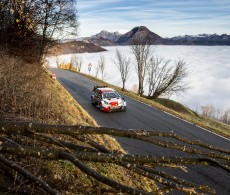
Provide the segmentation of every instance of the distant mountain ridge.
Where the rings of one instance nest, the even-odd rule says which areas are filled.
[[[214,34],[200,34],[200,35],[193,36],[195,35],[190,35],[178,36],[166,39],[166,43],[176,45],[174,44],[183,45],[230,45],[230,35],[224,34],[220,35]]]
[[[137,38],[140,39],[144,40],[147,39],[153,44],[162,44],[163,42],[163,38],[156,34],[152,32],[147,28],[145,26],[141,26],[139,27],[135,27],[130,31],[126,33],[125,34],[120,36],[116,41],[117,44],[124,45],[128,45],[132,44],[132,41]]]
[[[83,41],[88,43],[92,43],[99,46],[111,46],[116,45],[116,40],[123,34],[121,34],[118,32],[109,32],[105,30],[102,30],[101,32],[97,34],[90,37],[85,37],[83,40]]]
[[[137,38],[142,39],[146,39],[150,40],[152,44],[157,45],[230,45],[230,35],[224,34],[220,35],[214,34],[204,34],[193,36],[195,35],[190,35],[178,36],[170,38],[164,38],[149,30],[147,27],[143,26],[138,26],[140,27],[135,27],[128,32],[124,34],[123,35],[118,32],[110,32],[103,30],[99,33],[90,37],[83,38],[83,41],[86,42],[95,44],[99,46],[103,46],[124,45],[129,45],[131,44],[133,39]]]
[[[101,32],[97,34],[92,36],[92,38],[102,38],[110,40],[112,42],[116,42],[116,41],[122,34],[117,31],[115,32],[109,32],[105,30],[102,30]]]

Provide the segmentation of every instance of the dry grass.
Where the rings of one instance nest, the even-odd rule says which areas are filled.
[[[66,124],[81,125],[96,125],[96,123],[90,115],[77,103],[69,93],[65,90],[61,84],[60,84],[55,80],[49,79],[47,75],[47,85],[49,88],[52,95],[52,107],[53,113],[61,117],[57,118],[53,118],[51,122],[55,124],[60,123],[60,119],[62,121]]]
[[[78,72],[78,69],[75,67],[70,65],[72,64],[69,63],[65,64],[63,63],[59,65],[58,68],[61,69],[70,70],[74,72]]]
[[[0,120],[16,120],[42,122],[53,124],[89,125],[95,126],[97,125],[93,118],[87,113],[57,81],[51,78],[51,74],[44,69],[38,64],[27,64],[18,59],[10,57],[2,53],[0,57],[0,111],[1,115]],[[113,194],[110,188],[98,182],[82,172],[67,161],[51,161],[39,160],[28,157],[24,159],[12,156],[8,158],[16,161],[34,174],[41,176],[46,181],[51,181],[50,185],[65,194],[84,194],[88,193],[93,194]],[[125,169],[117,165],[107,165],[99,163],[90,163],[90,166],[108,176],[125,184],[145,190],[151,191],[156,189],[154,182]],[[95,136],[90,135],[92,139],[111,150],[118,150],[124,152],[118,143],[115,139],[107,135]],[[35,140],[26,140],[16,137],[10,137],[29,146],[43,147],[46,148],[47,146]],[[61,136],[55,135],[56,138],[73,142],[73,138],[66,136]],[[88,144],[78,142],[77,144],[86,145]]]
[[[87,193],[100,194],[104,192],[110,193],[110,188],[104,185],[99,182],[94,180],[87,175],[82,173],[79,169],[75,168],[72,164],[67,162],[68,161],[63,161],[61,164],[53,162],[49,163],[50,176],[54,177],[56,189],[66,189],[62,192],[72,194],[71,191],[74,189],[81,193]],[[51,90],[56,90],[57,93],[54,101],[59,103],[55,105],[56,112],[62,112],[63,116],[66,120],[67,124],[90,125],[97,125],[96,123],[90,116],[72,97],[56,80],[52,80],[51,86]],[[107,176],[121,183],[149,191],[157,189],[155,183],[144,177],[140,176],[125,169],[117,165],[110,164],[92,163],[87,163],[92,167]],[[116,140],[110,136],[104,135],[93,135],[89,136],[95,141],[100,144],[111,150],[118,150],[124,152]],[[68,185],[63,186],[62,180],[66,177],[67,179]]]

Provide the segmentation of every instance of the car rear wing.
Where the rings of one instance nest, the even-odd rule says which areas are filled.
[[[98,88],[105,88],[109,86],[94,86],[93,91],[94,91]]]

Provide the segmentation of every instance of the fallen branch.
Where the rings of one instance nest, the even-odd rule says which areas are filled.
[[[60,158],[63,159],[69,160],[71,162],[75,165],[82,171],[91,176],[99,181],[112,187],[113,188],[117,189],[117,190],[122,192],[131,194],[136,195],[136,194],[140,195],[141,194],[145,195],[152,194],[138,189],[129,187],[119,183],[104,176],[98,173],[94,170],[90,168],[86,165],[84,164],[74,156],[68,153],[64,152],[60,152],[59,155]]]
[[[46,192],[52,195],[56,195],[59,194],[56,190],[52,189],[49,185],[42,180],[33,175],[21,167],[16,164],[16,163],[9,160],[8,160],[1,155],[0,156],[0,162],[4,163],[4,165],[6,165],[11,168],[17,171],[24,176],[30,180],[34,182],[38,185],[42,187]]]
[[[126,193],[141,194],[149,194],[148,192],[127,186],[102,175],[82,162],[83,161],[106,163],[113,163],[124,167],[129,170],[134,172],[139,175],[147,177],[152,180],[163,185],[163,191],[179,190],[185,193],[207,193],[214,193],[214,190],[206,186],[196,184],[152,168],[146,166],[146,165],[154,167],[164,164],[187,165],[185,164],[196,165],[208,165],[217,167],[229,172],[228,163],[230,159],[229,151],[218,147],[208,145],[199,141],[192,141],[173,133],[155,132],[136,130],[125,130],[102,127],[76,126],[60,125],[51,125],[26,122],[2,122],[0,128],[0,134],[12,137],[16,137],[21,144],[7,137],[0,137],[0,153],[12,154],[20,158],[26,157],[30,157],[42,159],[56,160],[69,160],[82,171],[99,181],[117,190]],[[139,155],[134,155],[124,154],[118,151],[110,151],[105,147],[91,139],[89,135],[96,134],[104,134],[140,140],[165,148],[178,150],[186,153],[202,155],[204,157],[192,157],[188,158],[176,157],[162,157]],[[83,142],[84,146],[65,141],[52,137],[52,134],[58,135],[60,134],[72,137],[71,139],[78,140],[77,143]],[[160,140],[155,137],[164,137],[176,139],[188,145],[183,145],[169,141]],[[43,143],[44,147],[30,147],[36,143]],[[203,150],[196,148],[191,148],[195,145],[199,146],[212,151]],[[47,144],[54,146],[59,146],[54,149],[47,149]],[[26,142],[30,146],[24,146]],[[218,161],[212,158],[222,159]],[[157,193],[155,190],[153,193]]]
[[[211,158],[218,158],[230,161],[230,157],[225,155],[203,151],[198,149],[189,147],[184,145],[180,145],[172,142],[164,141],[155,139],[151,137],[146,137],[149,136],[158,135],[158,136],[162,135],[166,136],[166,133],[158,133],[146,131],[141,131],[125,130],[110,128],[102,127],[80,126],[57,125],[51,125],[35,123],[25,122],[3,122],[1,130],[2,130],[2,133],[37,133],[60,134],[69,135],[75,137],[79,135],[92,134],[105,134],[136,139],[140,140],[164,147],[177,150],[188,153],[201,155],[205,155]],[[226,152],[224,153],[229,153],[230,151],[222,149],[221,150]],[[181,137],[177,139],[183,139]],[[174,137],[175,139],[175,134]]]
[[[129,162],[137,164],[148,164],[152,163],[157,164],[157,163],[178,164],[202,164],[204,165],[209,164],[209,165],[218,167],[230,173],[230,169],[221,164],[214,160],[206,158],[193,158],[171,157],[158,157],[152,156],[134,155],[122,154],[112,153],[90,152],[77,152],[77,150],[74,154],[76,158],[77,158],[84,161],[99,162],[104,163],[112,163]],[[15,147],[14,145],[6,143],[2,143],[0,146],[0,150],[2,153],[15,154],[22,157],[31,156],[31,157],[55,160],[59,159],[59,153],[64,151],[63,150],[51,149],[43,149],[32,147]]]

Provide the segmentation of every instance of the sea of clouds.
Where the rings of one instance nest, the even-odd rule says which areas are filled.
[[[168,98],[178,101],[196,111],[200,111],[200,107],[203,106],[211,105],[223,111],[230,108],[230,46],[155,46],[153,49],[153,56],[163,57],[167,60],[171,60],[172,64],[177,60],[183,60],[186,62],[186,66],[189,72],[189,76],[187,79],[189,83],[190,89],[183,93],[184,94],[174,95]],[[123,54],[128,57],[130,57],[132,65],[135,65],[134,55],[133,55],[129,46],[114,46],[112,47],[103,47],[108,51],[96,53],[82,53],[77,55],[83,58],[83,63],[81,72],[95,76],[96,72],[96,68],[101,55],[105,56],[105,73],[106,71],[105,81],[115,85],[122,86],[122,84],[119,71],[113,62],[115,59],[115,53],[116,47]],[[129,89],[138,84],[137,73],[134,67],[133,68],[132,73],[127,81],[126,88]],[[71,58],[72,54],[60,55],[60,63],[69,63]],[[50,57],[46,59],[51,67],[57,67],[56,61],[56,57]],[[92,63],[92,68],[90,72],[88,70],[88,64]],[[101,78],[100,72],[97,78]],[[145,89],[147,92],[147,84]]]

